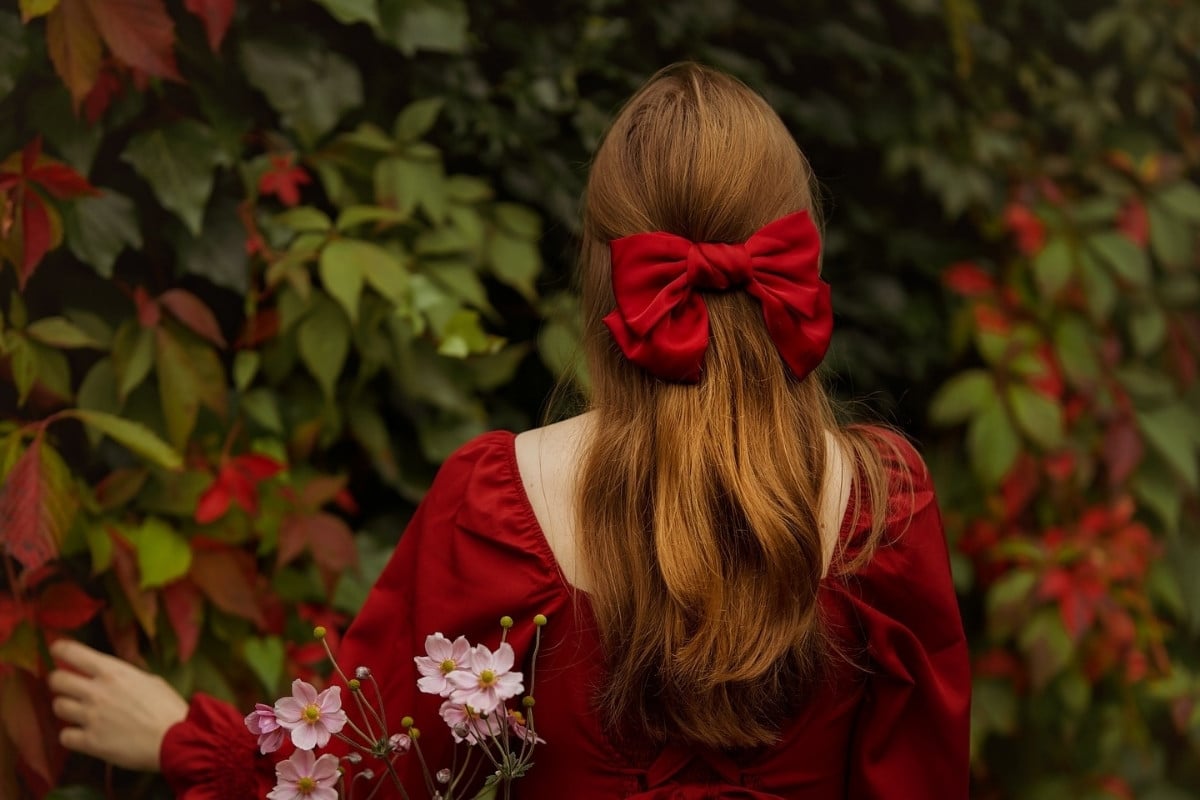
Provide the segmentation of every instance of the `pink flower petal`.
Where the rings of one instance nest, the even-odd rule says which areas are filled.
[[[513,649],[509,643],[505,642],[500,644],[494,655],[493,670],[500,673],[507,672],[512,669],[515,661],[515,657]]]
[[[316,703],[318,695],[316,690],[311,684],[299,679],[295,679],[292,684],[293,697],[304,706],[310,705]]]
[[[300,723],[304,710],[306,706],[299,701],[292,697],[285,697],[278,700],[274,708],[275,714],[280,725],[285,728],[291,729]]]
[[[324,744],[320,740],[320,734],[324,732],[326,744],[329,737],[328,732],[318,726],[303,724],[290,729],[291,739],[299,751],[306,752]]]
[[[339,711],[342,706],[340,693],[341,689],[337,686],[333,686],[328,688],[319,694],[316,699],[316,704],[320,709],[323,717],[327,714]]]
[[[425,644],[428,656],[438,662],[451,658],[452,646],[451,642],[439,632],[426,637]]]
[[[338,761],[336,757],[331,754],[325,754],[316,759],[313,769],[310,775],[313,779],[319,782],[331,781],[336,778],[338,769]]]
[[[453,643],[450,658],[459,663],[465,660],[471,648],[471,645],[465,636],[459,636]]]
[[[282,728],[277,728],[270,732],[260,735],[258,739],[258,745],[261,753],[264,754],[275,752],[281,747],[285,739],[286,731]]]

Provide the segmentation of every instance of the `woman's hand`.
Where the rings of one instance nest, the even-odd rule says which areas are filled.
[[[54,670],[47,680],[53,695],[53,712],[68,725],[59,735],[63,746],[131,770],[158,771],[160,767],[159,751],[167,729],[187,716],[188,704],[165,680],[135,667],[126,662],[70,640],[59,640],[50,647],[51,654],[60,665],[69,668]]]

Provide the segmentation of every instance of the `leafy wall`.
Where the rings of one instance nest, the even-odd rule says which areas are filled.
[[[938,479],[975,661],[975,793],[979,798],[1193,798],[1200,783],[1200,532],[1200,451],[1197,77],[1200,9],[1183,2],[730,2],[303,0],[235,4],[232,0],[26,0],[0,17],[0,280],[0,475],[0,532],[6,568],[0,595],[0,796],[72,782],[104,785],[97,767],[58,751],[40,683],[47,639],[70,632],[164,673],[183,690],[262,694],[316,661],[302,633],[317,620],[334,629],[348,620],[436,463],[466,438],[491,426],[522,427],[536,419],[552,374],[572,369],[573,316],[567,277],[586,160],[611,112],[651,71],[678,58],[696,58],[734,72],[765,93],[805,148],[828,194],[827,269],[840,321],[832,359],[840,393],[859,396],[918,437]],[[156,796],[158,785],[117,775],[128,796]]]

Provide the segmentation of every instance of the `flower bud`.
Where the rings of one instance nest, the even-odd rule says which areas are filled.
[[[353,765],[361,763],[362,757],[358,752],[352,752],[343,757],[347,762]]]
[[[546,625],[548,620],[546,616],[542,614],[537,614],[534,618],[534,624],[539,627]]]
[[[405,734],[394,734],[389,737],[388,742],[389,749],[393,752],[402,754],[407,752],[411,747],[411,740],[409,736]]]
[[[525,696],[522,701],[522,705],[526,708],[530,708],[534,707],[535,703],[535,698],[532,696]]]
[[[361,778],[368,781],[372,780],[375,776],[374,771],[368,768],[364,770],[359,774]]]
[[[513,626],[514,622],[511,616],[506,615],[501,617],[500,624],[503,629],[509,629]]]
[[[443,784],[448,784],[451,779],[451,770],[444,768],[437,772],[436,777],[437,782]]]
[[[356,692],[360,690],[361,686],[360,682],[357,678],[353,678],[348,681],[348,686],[351,691]]]
[[[365,666],[358,666],[355,670],[355,677],[360,680],[365,680],[371,678],[371,672],[369,668]]]
[[[417,727],[413,727],[409,729],[409,735],[412,740],[416,740],[420,738],[420,731]]]
[[[401,721],[401,726],[405,728],[411,728],[414,723],[414,719],[410,716],[404,716]]]
[[[313,633],[314,637],[319,640],[325,638],[327,632],[325,626],[318,626],[314,628]]]

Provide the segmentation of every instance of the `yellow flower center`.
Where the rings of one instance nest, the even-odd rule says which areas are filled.
[[[297,783],[297,790],[303,795],[310,795],[318,788],[316,782],[310,777],[305,776],[299,779]]]
[[[522,713],[514,710],[510,710],[510,714],[517,724],[521,726],[525,726],[525,719]]]
[[[452,672],[456,669],[456,662],[452,659],[446,659],[441,663],[440,667],[442,674],[448,674]]]
[[[321,712],[319,707],[315,704],[310,704],[302,711],[302,720],[309,724],[314,724],[321,718]]]
[[[488,687],[492,685],[496,682],[496,676],[493,670],[482,670],[479,676],[479,682],[481,686]]]

